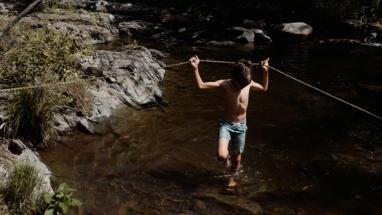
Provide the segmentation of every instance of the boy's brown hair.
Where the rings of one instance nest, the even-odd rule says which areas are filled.
[[[252,77],[251,78],[252,65],[251,61],[243,59],[240,59],[236,64],[234,68],[231,72],[231,76],[233,80],[237,83],[240,89],[244,88],[245,87],[249,84],[251,83]]]

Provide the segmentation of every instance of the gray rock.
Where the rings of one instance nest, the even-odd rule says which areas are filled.
[[[146,32],[146,31],[150,30],[150,29],[152,25],[151,23],[139,20],[135,20],[133,21],[129,21],[121,22],[118,24],[118,28],[120,32],[120,34],[132,36],[133,35]]]
[[[76,39],[79,44],[85,44],[83,45],[102,43],[108,42],[117,39],[119,32],[117,28],[112,25],[115,19],[113,15],[106,13],[95,13],[84,11],[77,13],[65,10],[57,9],[47,12],[42,12],[36,13],[31,16],[23,18],[23,22],[37,28],[44,26],[46,26],[51,29],[55,29],[68,34],[72,36]]]
[[[232,47],[236,45],[236,43],[232,41],[210,41],[206,44],[208,45],[220,47]]]
[[[178,31],[178,33],[183,33],[187,31],[187,28],[180,28]]]
[[[39,174],[42,180],[42,184],[39,186],[34,189],[35,197],[37,197],[43,192],[53,192],[53,190],[51,184],[50,178],[52,174],[46,165],[40,161],[40,159],[38,153],[33,151],[27,148],[23,150],[23,152],[18,156],[17,157],[17,162],[20,164],[27,164],[32,166],[35,167]]]
[[[94,134],[94,129],[93,125],[84,117],[82,117],[78,119],[78,122],[77,127],[80,131],[90,134]]]
[[[51,178],[51,173],[47,166],[41,162],[37,153],[26,147],[30,144],[20,141],[22,140],[11,140],[11,141],[4,139],[0,139],[0,184],[5,183],[7,178],[9,174],[12,170],[15,165],[22,164],[27,164],[33,166],[38,172],[42,180],[41,186],[36,186],[34,192],[33,196],[35,201],[39,195],[43,192],[53,192],[51,185],[50,176]],[[11,144],[18,144],[22,149],[21,154],[13,154],[9,149]]]
[[[255,36],[254,32],[250,29],[245,28],[241,27],[234,27],[230,30],[236,31],[240,34],[235,38],[236,41],[246,43],[253,43],[255,38]]]
[[[106,8],[108,4],[108,2],[103,0],[96,0],[94,1],[89,1],[88,6],[89,9],[96,11],[106,12],[107,10]]]
[[[282,32],[287,33],[294,35],[307,37],[313,33],[313,28],[309,25],[303,22],[294,22],[290,23],[282,23],[275,27],[279,30]]]
[[[272,41],[271,37],[266,34],[263,30],[257,29],[250,29],[254,32],[255,36],[255,41],[261,43],[259,42],[272,43]]]
[[[1,4],[0,2],[0,15],[6,15],[10,12],[9,11],[2,2]]]
[[[58,129],[63,130],[70,128],[77,127],[86,132],[90,133],[94,133],[93,123],[111,116],[114,110],[124,105],[130,105],[137,108],[147,103],[151,103],[155,101],[155,96],[162,96],[159,84],[165,75],[164,64],[157,59],[165,55],[159,51],[142,47],[132,46],[125,46],[116,51],[96,50],[93,56],[85,57],[78,60],[83,71],[87,71],[91,76],[93,72],[101,76],[89,86],[89,92],[93,101],[91,114],[87,117],[80,117],[72,110],[64,109],[56,117],[56,124]]]
[[[126,3],[110,2],[107,7],[107,11],[113,13],[120,13],[127,14],[132,11],[136,11],[138,9],[139,12],[139,8],[134,8],[135,5],[134,5],[130,3]]]

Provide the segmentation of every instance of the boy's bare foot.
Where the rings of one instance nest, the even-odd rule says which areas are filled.
[[[236,187],[237,185],[237,183],[235,182],[233,177],[231,177],[229,178],[228,187],[233,188],[231,187]]]

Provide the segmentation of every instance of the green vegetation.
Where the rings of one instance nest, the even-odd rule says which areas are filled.
[[[34,214],[32,213],[35,209],[35,205],[33,201],[33,191],[35,187],[40,185],[41,180],[36,169],[30,166],[26,165],[20,165],[16,166],[10,174],[4,186],[0,188],[0,193],[4,202],[8,207],[11,214],[19,215],[23,215]]]
[[[9,214],[16,215],[36,215],[40,214],[49,215],[55,215],[66,214],[71,207],[82,205],[80,201],[72,197],[74,191],[71,187],[64,183],[60,185],[54,193],[49,193],[37,194],[32,192],[41,185],[42,180],[34,167],[27,165],[17,165],[12,171],[7,179],[6,183],[0,187],[0,214],[5,215]],[[34,196],[39,195],[41,196]]]
[[[57,31],[42,28],[40,29],[26,30],[12,33],[18,37],[12,41],[3,42],[0,46],[0,51],[2,55],[0,61],[0,84],[9,87],[15,87],[32,85],[47,84],[73,80],[77,80],[79,72],[76,62],[76,56],[89,53],[89,48],[78,46],[72,38]],[[16,91],[9,100],[6,108],[8,117],[8,122],[5,129],[5,136],[9,138],[22,137],[30,140],[36,144],[46,145],[56,140],[58,136],[53,126],[54,120],[54,115],[57,111],[57,107],[65,105],[75,109],[76,112],[82,112],[86,114],[89,108],[90,103],[85,81],[80,81],[72,86],[63,86],[52,88],[37,88],[30,90],[26,90]]]
[[[44,210],[44,215],[53,215],[66,214],[71,207],[79,206],[82,204],[79,200],[72,197],[73,193],[75,190],[65,183],[59,185],[58,189],[53,193],[47,193],[43,194],[44,205],[45,211]]]

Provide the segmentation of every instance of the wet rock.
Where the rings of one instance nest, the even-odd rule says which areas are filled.
[[[151,23],[139,20],[133,20],[135,21],[130,21],[122,22],[118,24],[118,28],[120,32],[121,35],[126,35],[131,36],[144,33],[149,31],[150,30],[151,30],[152,25]]]
[[[92,124],[87,119],[83,117],[80,117],[78,121],[77,128],[81,131],[85,133],[92,134],[96,133],[94,132],[94,128]]]
[[[210,41],[206,44],[208,45],[220,47],[232,47],[236,45],[236,43],[232,41]]]
[[[372,33],[367,37],[364,38],[364,42],[367,43],[373,43],[377,41],[377,36],[379,35],[375,32]]]
[[[266,34],[263,30],[257,29],[250,29],[254,32],[255,36],[255,42],[258,43],[263,43],[267,44],[272,43],[272,41],[271,37]]]
[[[178,33],[183,33],[187,31],[187,28],[180,28],[178,31]]]
[[[233,33],[236,35],[234,39],[235,40],[239,42],[246,43],[253,43],[255,38],[255,33],[250,29],[245,28],[241,27],[234,27],[228,30],[234,31]]]
[[[252,42],[261,43],[267,43],[267,44],[272,42],[272,39],[262,30],[253,28],[249,29],[241,27],[235,27],[228,29],[228,38],[233,38],[233,40],[238,42],[245,43],[254,43]]]
[[[356,39],[330,39],[326,40],[322,40],[321,39],[320,44],[334,46],[340,48],[346,48],[350,47],[361,46],[362,44],[362,42]]]
[[[161,59],[165,58],[168,54],[166,54],[158,50],[154,49],[149,49],[150,52],[153,57],[157,59]]]
[[[260,20],[254,21],[255,20],[244,19],[242,25],[243,23],[243,27],[251,29],[250,28],[264,29],[266,26],[266,24],[264,20]]]
[[[46,26],[51,29],[55,29],[72,36],[76,39],[79,44],[85,44],[83,45],[102,43],[108,42],[117,39],[119,34],[118,29],[113,26],[113,23],[115,19],[113,15],[106,13],[93,13],[82,10],[78,13],[73,12],[59,9],[55,9],[48,12],[40,12],[24,18],[23,22],[37,28],[44,26]]]
[[[155,102],[155,95],[163,95],[158,85],[164,76],[165,71],[164,66],[155,56],[159,55],[158,51],[153,51],[143,47],[127,46],[115,51],[110,51],[100,50],[96,51],[92,57],[88,57],[81,60],[80,64],[83,70],[90,71],[102,71],[102,75],[105,80],[99,80],[92,84],[89,90],[93,98],[93,110],[90,119],[109,117],[113,110],[123,105],[130,105],[137,107],[147,103]],[[108,82],[106,79],[114,79],[116,82]]]
[[[313,32],[313,28],[309,25],[303,22],[294,22],[290,23],[282,23],[278,26],[282,32],[288,33],[296,35],[308,36],[312,34]]]

